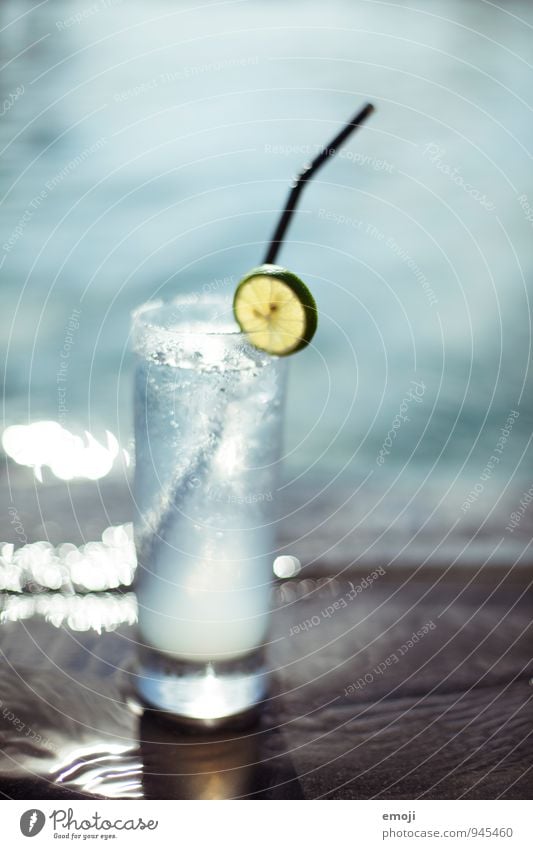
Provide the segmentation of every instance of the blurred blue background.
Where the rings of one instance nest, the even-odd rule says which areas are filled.
[[[127,452],[132,448],[131,360],[127,354],[130,310],[147,299],[210,288],[230,293],[241,274],[260,261],[293,175],[366,100],[374,103],[378,112],[307,188],[279,260],[308,281],[319,304],[320,324],[313,348],[293,357],[288,404],[285,534],[293,549],[315,557],[425,557],[517,559],[526,555],[530,537],[527,516],[513,532],[504,529],[531,480],[531,286],[533,219],[532,123],[532,6],[514,1],[501,8],[484,0],[419,2],[236,0],[202,3],[83,0],[71,2],[4,0],[0,12],[1,89],[0,340],[4,365],[4,428],[52,419],[77,436],[86,431],[104,445],[109,431]],[[70,357],[65,381],[58,383],[58,371],[66,338]]]

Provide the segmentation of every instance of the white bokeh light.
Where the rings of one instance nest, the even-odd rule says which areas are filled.
[[[100,444],[88,431],[84,431],[85,439],[72,433],[57,422],[44,420],[27,425],[14,425],[6,428],[2,436],[2,445],[7,455],[19,464],[32,467],[38,480],[42,481],[42,466],[48,466],[54,475],[61,480],[70,480],[77,478],[96,480],[106,476],[111,470],[120,450],[119,444],[112,432],[106,431],[107,445]],[[126,464],[129,458],[125,455]]]
[[[301,563],[297,557],[290,555],[283,555],[278,557],[274,560],[273,567],[274,574],[279,578],[286,579],[295,577],[301,570]]]

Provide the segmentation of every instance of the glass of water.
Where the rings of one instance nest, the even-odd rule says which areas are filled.
[[[279,466],[286,362],[256,349],[247,342],[234,321],[230,302],[212,295],[145,304],[133,314],[133,347],[137,359],[135,377],[135,535],[138,563],[136,583],[139,611],[137,689],[144,703],[183,718],[213,724],[249,711],[264,699],[269,681],[263,653],[268,630],[275,541],[276,482]]]

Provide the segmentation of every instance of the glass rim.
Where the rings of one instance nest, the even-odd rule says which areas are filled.
[[[211,293],[192,293],[178,296],[170,300],[158,299],[151,300],[141,304],[130,312],[133,330],[160,330],[172,336],[216,336],[238,338],[245,338],[245,334],[241,331],[235,319],[232,308],[232,302],[226,297]],[[221,313],[198,319],[194,322],[200,326],[195,327],[190,315],[195,308],[199,310],[203,307],[220,308]],[[179,318],[171,326],[155,317],[159,314],[168,318],[170,310],[175,310]],[[220,327],[215,326],[211,329],[206,329],[210,324],[214,324],[217,320],[221,321]]]

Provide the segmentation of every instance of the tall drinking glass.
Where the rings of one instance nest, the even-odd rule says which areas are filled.
[[[138,563],[137,578],[139,654],[137,689],[144,702],[180,717],[212,723],[246,712],[264,698],[269,680],[263,655],[269,620],[273,560],[275,556],[275,492],[279,464],[286,362],[253,348],[239,331],[228,302],[210,295],[194,299],[179,299],[169,304],[151,303],[139,308],[133,316],[133,345],[137,361],[135,379],[135,533]]]

